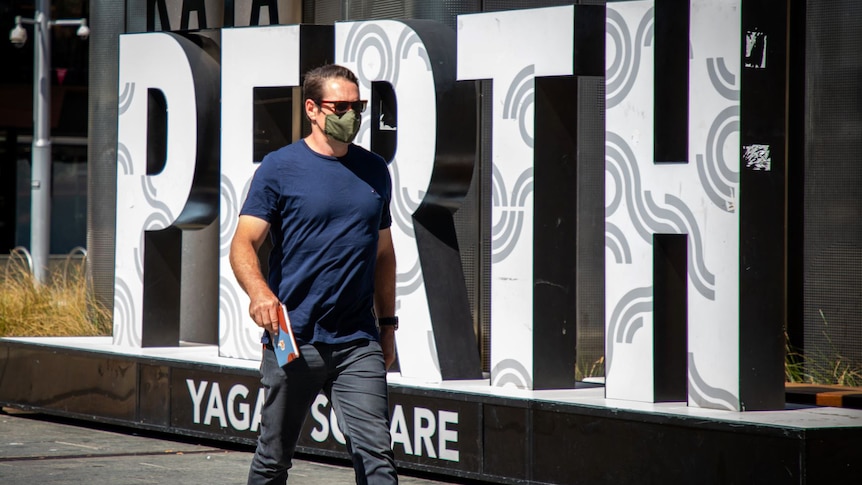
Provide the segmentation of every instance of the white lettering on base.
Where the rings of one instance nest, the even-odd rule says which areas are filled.
[[[249,391],[247,387],[241,384],[239,384],[232,387],[228,394],[227,405],[228,417],[232,426],[238,430],[248,430],[250,423],[249,408],[249,404],[243,400],[247,397]],[[239,404],[235,404],[237,396],[243,398]],[[239,411],[240,416],[237,417],[236,410]]]
[[[213,418],[218,418],[221,427],[227,427],[227,419],[225,413],[219,384],[215,381],[211,387],[209,399],[206,412],[204,419],[204,424],[209,425],[211,424]]]
[[[319,393],[312,405],[311,412],[312,418],[320,425],[320,429],[316,428],[312,429],[311,438],[318,442],[324,442],[328,437],[331,432],[335,440],[341,444],[346,444],[346,439],[339,427],[338,421],[334,409],[330,410],[328,422],[324,410],[329,405],[329,401],[327,397]]]
[[[438,414],[438,440],[439,458],[448,461],[459,462],[460,457],[458,449],[449,449],[447,443],[458,443],[458,431],[449,429],[447,424],[452,424],[457,425],[459,420],[459,414],[455,412],[440,410]]]
[[[193,379],[187,379],[186,382],[192,400],[193,408],[193,423],[200,423],[200,408],[202,401],[208,382],[202,380],[199,386],[195,387]]]
[[[421,456],[454,462],[460,462],[460,453],[457,448],[459,416],[457,412],[440,410],[436,413],[429,408],[416,407],[412,409],[412,430],[402,405],[398,404],[393,407],[390,429],[392,449],[400,445],[406,455]],[[262,407],[265,400],[265,389],[259,388],[255,400],[253,412],[249,398],[250,390],[242,384],[233,384],[225,396],[217,382],[201,381],[197,383],[192,379],[187,379],[186,383],[192,403],[193,423],[214,426],[216,420],[221,428],[230,427],[238,431],[256,431],[260,428]],[[310,438],[319,443],[323,443],[331,437],[344,446],[346,439],[340,428],[335,410],[331,407],[329,399],[320,393],[311,405],[310,416],[315,423],[310,432]]]
[[[430,458],[437,458],[432,441],[436,426],[436,422],[434,414],[431,410],[424,408],[415,408],[414,413],[414,450],[418,457],[422,455],[423,442]]]
[[[394,450],[396,442],[404,447],[404,454],[413,455],[413,451],[409,431],[403,409],[401,405],[396,405],[393,410],[392,419],[390,427],[391,441],[391,446]]]
[[[193,379],[187,379],[186,383],[192,403],[193,416],[192,421],[197,424],[212,425],[214,420],[218,421],[219,426],[224,428],[229,426],[238,431],[249,431],[256,432],[260,425],[260,416],[265,396],[263,387],[258,390],[253,412],[248,397],[250,390],[242,384],[233,385],[229,390],[225,399],[221,391],[219,384],[215,382],[211,384],[207,381],[200,381],[197,385]],[[204,397],[208,397],[205,410],[203,407]],[[203,420],[200,418],[203,413]]]
[[[433,410],[418,407],[413,409],[413,439],[411,439],[411,432],[402,405],[395,405],[392,414],[392,420],[390,429],[392,446],[394,450],[396,444],[401,444],[406,455],[423,456],[423,447],[426,451],[426,456],[443,460],[456,462],[460,461],[459,451],[450,447],[450,444],[457,444],[459,436],[457,429],[451,429],[449,425],[458,425],[460,415],[456,412],[440,410],[435,417]],[[437,447],[435,451],[433,438],[436,434],[437,440]]]

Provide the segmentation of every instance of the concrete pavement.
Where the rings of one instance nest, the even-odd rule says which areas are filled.
[[[61,419],[4,408],[0,418],[0,485],[44,485],[75,484],[98,485],[145,484],[244,484],[253,452],[252,447],[211,442],[151,433],[138,433],[134,430]],[[295,458],[289,481],[290,485],[354,484],[353,471],[348,463],[339,461],[321,462]],[[407,475],[402,471],[399,483],[406,485],[435,485],[467,482],[444,481]]]

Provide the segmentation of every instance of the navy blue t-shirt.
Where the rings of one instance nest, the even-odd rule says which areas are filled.
[[[375,340],[379,338],[373,313],[373,290],[379,230],[390,226],[391,179],[385,161],[379,156],[356,145],[350,145],[347,154],[340,158],[324,156],[313,151],[302,140],[268,154],[256,171],[240,214],[254,216],[269,222],[273,248],[269,258],[269,286],[287,308],[291,323],[299,343],[342,343],[364,338]]]

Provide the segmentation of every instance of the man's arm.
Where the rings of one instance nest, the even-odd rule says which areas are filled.
[[[268,222],[253,216],[241,215],[231,245],[229,259],[236,278],[242,288],[250,298],[249,314],[257,325],[272,332],[278,331],[278,315],[280,302],[275,294],[271,291],[262,274],[257,252],[268,234],[270,226]]]
[[[375,276],[374,304],[375,312],[378,317],[390,317],[395,315],[396,259],[390,229],[388,228],[379,231],[379,236]],[[381,338],[381,346],[383,350],[387,370],[396,360],[395,346],[395,328],[391,326],[382,326],[380,330]]]

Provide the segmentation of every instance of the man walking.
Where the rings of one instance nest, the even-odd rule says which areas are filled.
[[[308,137],[268,154],[256,171],[230,249],[230,263],[242,288],[250,296],[250,316],[265,332],[261,374],[266,396],[261,415],[261,431],[249,474],[248,484],[285,483],[302,426],[313,400],[321,389],[330,399],[354,465],[357,483],[383,484],[398,483],[390,441],[386,369],[395,361],[395,259],[390,230],[391,179],[383,158],[353,144],[367,102],[359,99],[358,81],[351,71],[339,65],[326,65],[307,72],[303,84],[304,111],[312,126]],[[286,305],[301,357],[280,368],[272,347],[281,304]],[[262,274],[257,252],[268,233],[273,243],[267,280]]]

